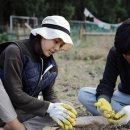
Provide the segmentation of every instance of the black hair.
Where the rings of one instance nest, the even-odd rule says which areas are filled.
[[[38,35],[35,36],[31,33],[29,37],[30,41],[34,41],[35,42],[36,41],[40,42],[42,38],[42,36]]]
[[[123,22],[118,28],[116,32],[114,46],[115,44],[115,47],[119,53],[120,52],[122,54],[130,54],[130,17],[129,19]]]

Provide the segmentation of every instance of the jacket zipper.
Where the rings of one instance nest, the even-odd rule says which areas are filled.
[[[36,85],[35,90],[39,84],[43,77],[47,73],[47,71],[49,71],[53,67],[54,67],[52,64],[49,67],[46,68],[46,70],[44,71],[44,73],[43,73],[43,59],[42,58],[40,58],[41,59],[41,72],[40,72],[40,75],[36,86]],[[35,91],[34,92],[35,93]],[[43,73],[43,74],[42,73]],[[34,95],[34,94],[33,95]]]
[[[40,57],[41,61],[41,69],[38,81],[35,87],[35,88],[36,89],[39,84],[40,83],[43,70],[43,59],[41,58]],[[32,95],[33,97],[35,93],[35,89],[34,91]]]
[[[37,87],[42,79],[43,75],[42,77],[43,73],[42,75],[43,71],[43,59],[41,58],[40,57],[41,61],[41,70],[38,82],[36,87]]]

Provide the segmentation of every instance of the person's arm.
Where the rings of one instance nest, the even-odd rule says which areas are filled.
[[[53,103],[58,102],[60,102],[60,100],[58,99],[53,87],[52,85],[51,87],[47,88],[42,91],[43,97],[44,100],[49,101]]]
[[[118,56],[116,50],[115,52],[115,48],[112,48],[109,52],[108,57],[107,55],[107,60],[104,72],[103,77],[98,86],[96,91],[97,91],[96,95],[97,99],[102,98],[104,98],[108,100],[109,102],[112,96],[114,91],[115,85],[117,79],[118,73],[119,75],[117,61]]]
[[[4,68],[4,85],[9,96],[15,108],[20,109],[27,112],[31,114],[42,116],[44,116],[47,110],[50,103],[47,101],[41,101],[36,98],[29,96],[28,94],[23,91],[22,76],[23,63],[22,62],[19,48],[15,45],[12,45],[6,49],[4,53],[5,53]]]
[[[8,122],[6,122],[6,124],[3,129],[4,130],[26,130],[25,126],[21,123],[20,123],[18,119],[17,118]]]
[[[25,128],[23,124],[19,122],[18,118],[17,120],[17,115],[15,111],[8,95],[6,92],[2,83],[0,79],[0,118],[3,119],[1,120],[7,124],[3,127],[5,128],[1,128],[1,130],[7,129],[11,130],[9,129],[14,130],[25,130]]]

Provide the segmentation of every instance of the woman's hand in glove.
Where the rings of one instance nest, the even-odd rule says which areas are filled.
[[[66,104],[65,106],[61,103],[50,103],[49,107],[47,111],[48,114],[49,112],[50,117],[55,121],[56,121],[59,126],[63,129],[67,130],[71,130],[73,126],[75,123],[76,118],[75,111],[72,109],[70,109],[70,106],[68,110],[65,108]]]

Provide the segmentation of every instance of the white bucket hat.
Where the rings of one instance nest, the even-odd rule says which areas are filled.
[[[61,38],[65,44],[64,45],[62,48],[62,49],[66,50],[72,47],[73,46],[73,42],[70,36],[70,27],[69,23],[65,18],[61,16],[54,15],[52,16],[47,16],[47,17],[43,19],[42,23],[42,27],[34,29],[31,30],[31,32],[35,37],[38,34],[47,39],[50,39]]]

